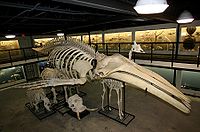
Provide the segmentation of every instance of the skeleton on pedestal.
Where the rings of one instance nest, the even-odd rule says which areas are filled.
[[[40,89],[33,89],[29,88],[28,90],[27,88],[26,94],[30,103],[31,107],[34,107],[35,108],[35,112],[38,112],[39,110],[38,104],[42,102],[43,102],[43,104],[45,108],[47,111],[52,111],[50,110],[51,104],[50,100],[46,97],[46,93],[45,93],[44,89],[38,88]]]
[[[130,51],[129,52],[129,57],[130,61],[132,58],[132,54],[133,52],[140,53],[145,53],[143,49],[141,48],[140,44],[137,44],[134,40],[134,44],[133,42],[132,47]]]
[[[119,110],[118,114],[120,118],[121,119],[122,119],[124,114],[123,115],[122,109],[123,105],[122,107],[122,93],[123,83],[119,81],[111,79],[103,79],[101,82],[103,86],[102,102],[102,109],[104,112],[104,100],[106,91],[106,87],[108,88],[109,92],[109,103],[111,103],[111,94],[112,90],[115,90],[117,94],[117,98],[118,110]],[[109,110],[111,110],[110,108],[109,106]]]
[[[80,121],[80,113],[86,110],[90,111],[94,111],[98,109],[96,108],[92,109],[88,108],[84,105],[83,104],[83,99],[77,94],[74,95],[69,97],[67,103],[68,101],[69,108],[71,108],[73,112],[75,112],[77,115],[77,117]]]

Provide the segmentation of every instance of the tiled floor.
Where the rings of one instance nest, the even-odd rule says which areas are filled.
[[[186,115],[172,107],[152,96],[143,92],[130,87],[126,87],[126,111],[130,113],[135,115],[136,117],[127,127],[102,115],[97,112],[92,112],[88,115],[79,121],[75,118],[67,114],[63,116],[60,113],[56,113],[51,116],[40,121],[25,107],[25,103],[27,102],[24,89],[11,89],[0,92],[0,132],[200,132],[200,103],[199,99],[192,99],[192,110],[190,114]],[[84,103],[87,107],[92,108],[98,107],[100,110],[101,106],[101,100],[102,88],[99,82],[89,82],[82,88],[79,90],[86,92],[87,94],[84,98]],[[116,107],[116,96],[113,91],[112,105]]]

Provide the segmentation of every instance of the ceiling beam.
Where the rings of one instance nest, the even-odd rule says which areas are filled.
[[[72,11],[70,8],[69,11],[65,9],[60,9],[49,7],[39,6],[35,8],[35,5],[22,4],[10,2],[6,2],[0,1],[0,6],[9,7],[15,8],[26,9],[32,10],[34,7],[34,10],[41,11],[56,13],[71,15],[94,15],[105,16],[105,15],[109,16],[109,14],[94,13],[88,12],[84,12]]]
[[[83,18],[78,19],[70,18],[54,18],[40,17],[18,17],[15,19],[21,19],[34,20],[38,20],[53,21],[67,21],[65,22],[74,21],[81,21],[82,22],[87,20],[85,19],[81,19]],[[8,19],[13,17],[11,16],[0,16],[0,18],[3,18]]]
[[[66,3],[76,5],[87,7],[94,8],[102,10],[110,11],[120,13],[132,15],[137,16],[137,14],[133,8],[131,4],[117,0],[51,0],[54,1],[64,3]]]
[[[82,26],[78,26],[70,28],[68,28],[68,30],[72,30],[76,29],[87,28],[96,26],[97,28],[97,26],[109,24],[114,23],[120,22],[131,21],[135,21],[133,20],[138,21],[137,19],[120,19],[122,20],[116,19],[118,20],[115,20],[103,22],[98,23],[94,24],[86,25]],[[140,20],[139,20],[140,22],[142,21]]]

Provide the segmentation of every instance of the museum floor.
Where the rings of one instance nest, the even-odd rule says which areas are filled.
[[[24,106],[27,101],[25,95],[25,89],[11,89],[4,91],[0,92],[0,132],[200,132],[200,99],[196,99],[192,98],[192,110],[190,114],[186,115],[171,107],[165,103],[142,91],[140,91],[130,87],[126,87],[126,111],[130,113],[135,115],[136,117],[127,127],[102,115],[97,112],[92,112],[88,115],[79,121],[75,118],[67,114],[63,116],[59,113],[56,113],[51,116],[44,119],[40,121]],[[88,82],[84,87],[80,89],[88,94],[84,98],[84,104],[90,108],[98,107],[100,110],[101,106],[101,97],[102,89],[99,82]],[[115,107],[116,105],[116,97],[113,91],[112,102]]]

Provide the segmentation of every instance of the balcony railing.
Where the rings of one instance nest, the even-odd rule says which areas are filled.
[[[25,48],[16,49],[4,50],[0,50],[0,64],[10,63],[19,61],[24,60],[26,60],[38,58],[48,56],[48,54],[42,54],[33,50],[32,47],[27,47]]]
[[[137,59],[154,61],[162,61],[171,62],[171,64],[172,66],[174,62],[184,63],[197,64],[197,67],[199,67],[200,59],[200,42],[196,42],[195,45],[195,47],[191,50],[186,50],[183,48],[183,44],[181,41],[178,45],[180,46],[176,47],[177,43],[175,42],[137,42],[142,48],[145,52],[146,53],[133,53],[132,58],[135,61]],[[105,54],[107,55],[111,55],[115,53],[119,53],[127,57],[128,57],[131,46],[134,43],[129,43],[125,42],[127,43],[91,43],[91,46],[95,48],[95,50]]]
[[[183,47],[183,43],[179,43],[178,51],[176,46],[176,42],[137,42],[142,48],[145,52],[146,53],[133,53],[132,58],[135,62],[136,59],[146,60],[150,60],[151,62],[156,61],[164,61],[169,62],[173,65],[174,62],[186,63],[195,64],[199,67],[200,59],[200,42],[196,42],[193,50],[185,50]],[[47,57],[49,53],[45,54],[44,54],[34,51],[31,46],[26,48],[16,49],[4,50],[0,50],[0,64],[16,62],[17,61],[32,59],[43,57]],[[128,42],[124,43],[91,43],[91,45],[95,50],[105,54],[107,55],[111,55],[115,53],[119,53],[127,57],[128,57],[130,49],[131,49],[132,43],[126,43]]]

